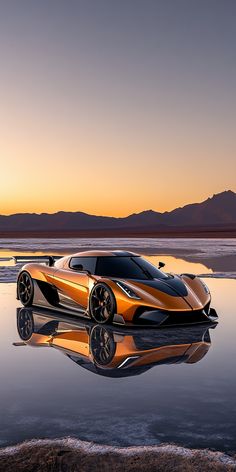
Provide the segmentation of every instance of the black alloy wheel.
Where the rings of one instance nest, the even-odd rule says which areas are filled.
[[[31,337],[34,331],[34,323],[33,316],[31,310],[31,309],[22,308],[19,312],[17,318],[17,327],[20,338],[24,341],[28,341]]]
[[[32,306],[34,291],[33,281],[29,273],[25,271],[21,272],[18,278],[17,285],[18,296],[21,302],[24,306]]]
[[[97,283],[93,288],[90,295],[89,308],[91,318],[96,322],[100,324],[112,323],[116,309],[116,303],[114,295],[111,289],[106,285],[102,283]]]
[[[116,344],[114,341],[113,333],[105,328],[106,327],[99,325],[95,325],[92,329],[90,333],[90,347],[91,353],[93,357],[94,362],[99,366],[104,366],[110,363],[114,356],[116,348]]]

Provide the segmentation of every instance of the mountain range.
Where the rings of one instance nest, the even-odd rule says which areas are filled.
[[[223,232],[225,231],[236,232],[236,193],[230,190],[216,194],[201,203],[189,204],[183,207],[177,208],[171,211],[162,213],[150,210],[132,214],[126,217],[113,217],[92,215],[82,212],[68,212],[62,211],[52,214],[19,213],[7,216],[5,215],[0,215],[0,236],[22,236],[27,234],[33,236],[52,235],[95,236],[137,236],[179,233],[203,232]]]

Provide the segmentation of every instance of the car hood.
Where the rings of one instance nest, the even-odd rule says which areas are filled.
[[[197,310],[203,308],[210,298],[205,292],[199,279],[197,283],[191,280],[189,282],[180,276],[175,275],[171,275],[164,279],[140,280],[128,279],[122,281],[129,286],[147,303],[151,303],[159,308],[167,310],[188,310],[192,309]]]

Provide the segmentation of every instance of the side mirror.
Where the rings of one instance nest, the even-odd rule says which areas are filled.
[[[48,259],[48,264],[50,267],[54,265],[55,260],[54,260],[53,256],[49,256]]]
[[[73,264],[72,267],[73,270],[83,271],[83,265],[81,264]]]
[[[158,269],[160,269],[164,267],[165,267],[165,263],[164,263],[160,261],[158,267]]]
[[[92,273],[88,270],[84,269],[82,264],[74,264],[71,268],[76,271],[83,272],[89,275]]]

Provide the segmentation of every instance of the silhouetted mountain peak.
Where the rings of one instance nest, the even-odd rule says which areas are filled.
[[[151,215],[151,217],[155,215],[155,216],[159,214],[162,214],[160,213],[159,213],[153,210],[145,210],[141,212],[136,214],[136,216],[150,217]]]
[[[227,190],[216,194],[212,194],[214,195],[207,200],[217,201],[215,200],[228,201],[232,201],[236,200],[236,193],[230,190]]]
[[[0,216],[0,231],[4,232],[11,231],[15,232],[28,231],[42,232],[85,231],[100,231],[113,230],[124,231],[128,229],[136,232],[143,230],[147,231],[158,230],[164,227],[180,228],[187,227],[202,227],[209,228],[219,226],[236,227],[236,193],[230,190],[227,190],[214,195],[200,203],[193,203],[180,207],[168,212],[161,213],[150,209],[124,217],[117,218],[113,217],[92,215],[80,211],[74,212],[59,211],[53,214],[44,213],[40,214],[32,213],[21,213],[8,216]]]

